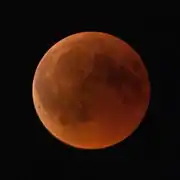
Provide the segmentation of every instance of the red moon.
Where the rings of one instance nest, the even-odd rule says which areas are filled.
[[[64,38],[49,49],[40,62],[35,72],[32,89],[33,93],[33,100],[36,112],[43,124],[49,132],[59,140],[64,143],[77,148],[88,149],[99,149],[108,147],[116,144],[122,141],[132,134],[137,128],[144,117],[149,104],[150,96],[150,85],[147,70],[140,57],[129,45],[120,39],[110,34],[99,32],[81,32]]]

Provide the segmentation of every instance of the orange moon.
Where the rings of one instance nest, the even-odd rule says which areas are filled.
[[[43,124],[49,132],[59,140],[64,143],[77,148],[88,149],[99,149],[108,147],[116,144],[122,141],[132,134],[137,128],[144,117],[149,104],[150,96],[150,84],[146,68],[138,54],[126,43],[120,39],[110,34],[99,32],[81,32],[67,37],[58,42],[48,50],[40,62],[36,70],[34,75],[32,91],[33,91],[33,100],[36,112]]]

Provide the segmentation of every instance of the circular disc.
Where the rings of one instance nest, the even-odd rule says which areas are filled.
[[[147,71],[140,57],[130,46],[120,39],[106,33],[96,32],[82,32],[67,37],[57,43],[49,49],[40,62],[35,73],[33,83],[33,100],[36,111],[41,121],[51,134],[61,141],[74,147],[88,149],[95,149],[108,147],[120,142],[132,134],[142,120],[148,107],[150,96],[150,85]]]

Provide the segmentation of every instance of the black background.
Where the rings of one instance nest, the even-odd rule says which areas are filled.
[[[137,177],[142,176],[146,178],[150,176],[155,177],[158,175],[165,176],[180,176],[179,139],[180,132],[179,127],[179,84],[179,63],[180,59],[179,30],[178,26],[179,18],[172,16],[162,16],[126,17],[93,18],[90,14],[85,21],[83,17],[79,18],[72,15],[69,19],[61,17],[58,22],[44,17],[27,17],[25,21],[21,20],[16,26],[14,32],[16,39],[15,43],[18,49],[16,63],[16,74],[18,77],[17,87],[22,87],[13,91],[16,93],[14,109],[18,109],[15,116],[18,121],[15,125],[15,133],[12,135],[17,139],[12,144],[13,151],[10,163],[16,169],[14,174],[15,178],[32,179],[47,177],[52,177],[49,179],[69,179],[83,177],[83,178],[118,179],[129,176]],[[151,84],[151,98],[149,108],[143,122],[134,134],[118,145],[102,150],[96,150],[92,151],[75,149],[60,142],[50,135],[41,123],[35,112],[32,99],[32,81],[35,70],[44,53],[55,43],[68,35],[83,31],[97,31],[106,32],[116,36],[122,39],[132,46],[141,56],[148,70]]]

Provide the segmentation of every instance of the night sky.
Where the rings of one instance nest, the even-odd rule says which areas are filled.
[[[18,36],[17,40],[22,45],[21,53],[18,62],[21,66],[18,71],[19,83],[22,87],[20,92],[21,98],[16,106],[19,110],[18,121],[16,125],[17,143],[14,147],[11,164],[18,168],[14,176],[24,179],[30,179],[43,178],[48,176],[52,179],[72,179],[80,177],[87,178],[94,178],[103,179],[107,177],[110,180],[123,178],[123,176],[143,177],[145,178],[149,176],[155,177],[159,176],[180,176],[179,140],[180,132],[180,126],[178,126],[180,118],[179,111],[179,105],[180,99],[179,92],[180,50],[178,22],[178,18],[167,16],[147,16],[139,18],[117,18],[108,20],[98,19],[90,17],[86,22],[84,19],[75,19],[61,20],[58,23],[44,18],[29,20],[17,28]],[[32,99],[32,81],[35,70],[44,53],[56,42],[69,35],[84,31],[96,31],[107,32],[120,38],[129,44],[138,52],[147,68],[151,85],[151,98],[149,107],[142,123],[134,133],[123,142],[107,149],[90,151],[86,150],[79,150],[68,146],[58,141],[44,128],[35,112]]]

